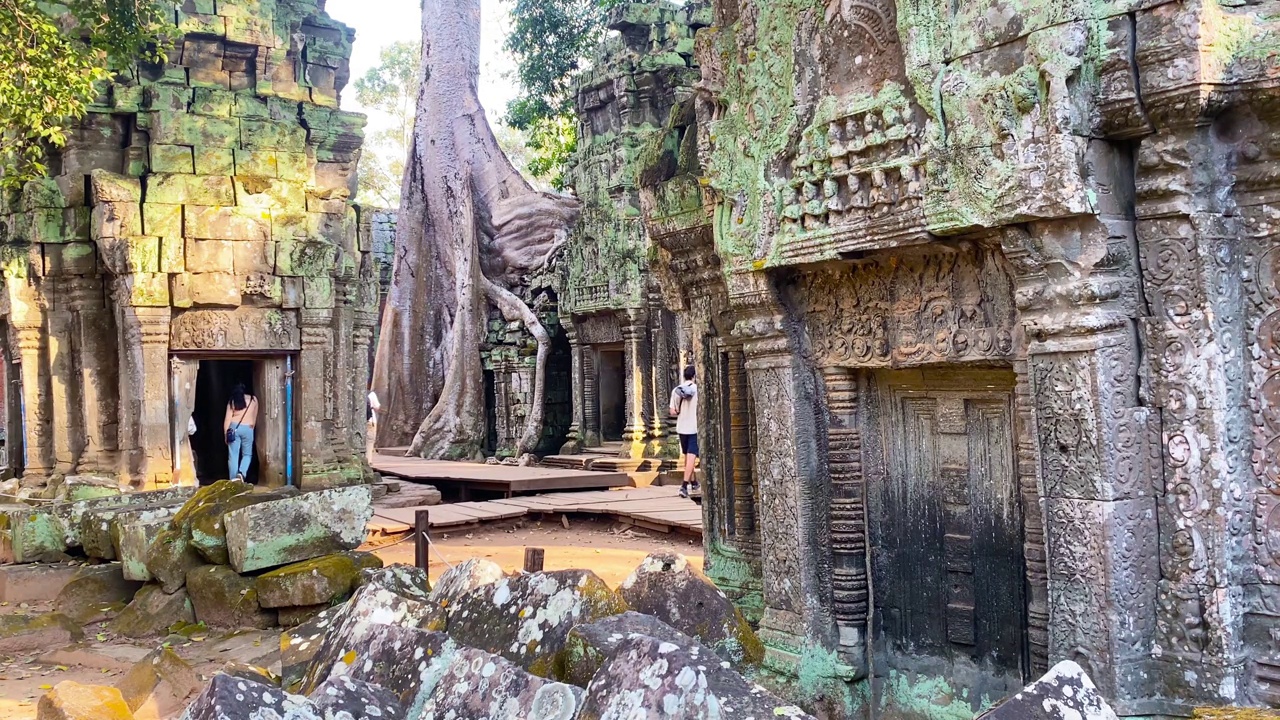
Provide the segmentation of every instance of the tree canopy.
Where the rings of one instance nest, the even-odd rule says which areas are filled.
[[[163,57],[163,31],[173,20],[157,0],[64,0],[59,4],[30,0],[0,0],[0,33],[6,40],[0,44],[0,185],[13,188],[45,171],[44,157],[48,148],[65,144],[67,123],[82,116],[98,93],[99,83],[111,78],[111,69],[125,67],[139,60],[155,60]]]
[[[514,0],[511,11],[512,29],[505,45],[516,61],[516,77],[520,86],[520,94],[509,103],[505,120],[514,127],[526,132],[531,153],[530,170],[536,174],[550,176],[555,187],[563,186],[560,172],[576,145],[572,85],[574,76],[586,67],[585,62],[606,31],[605,23],[608,10],[618,4],[621,0]]]

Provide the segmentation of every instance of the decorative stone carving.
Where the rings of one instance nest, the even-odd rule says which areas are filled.
[[[234,310],[186,310],[176,315],[172,321],[170,347],[175,350],[242,350],[275,351],[301,349],[301,333],[296,312],[287,310],[248,308],[238,308]]]

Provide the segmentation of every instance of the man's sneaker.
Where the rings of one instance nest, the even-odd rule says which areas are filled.
[[[679,496],[686,499],[689,497],[689,493],[687,485],[682,484],[679,491]]]
[[[695,492],[699,492],[700,490],[700,482],[699,482],[695,480],[692,484],[692,491]]]

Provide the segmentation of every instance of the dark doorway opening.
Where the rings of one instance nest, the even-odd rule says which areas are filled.
[[[254,362],[250,360],[213,359],[200,361],[197,377],[195,402],[193,416],[197,431],[191,438],[198,481],[203,484],[229,478],[228,449],[223,428],[225,413],[232,389],[238,384],[243,384],[248,394],[259,395],[254,382]],[[258,449],[259,441],[255,438],[254,454],[246,478],[249,483],[257,483],[259,474]]]
[[[597,366],[601,437],[607,441],[621,441],[625,426],[625,352],[621,349],[600,349]]]
[[[483,372],[484,380],[485,423],[485,453],[492,456],[497,450],[497,415],[496,382],[494,371],[486,368]]]

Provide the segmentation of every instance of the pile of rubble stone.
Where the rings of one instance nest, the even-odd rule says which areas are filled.
[[[689,568],[683,556],[653,554],[615,591],[588,569],[506,575],[491,561],[474,558],[447,571],[432,588],[422,570],[401,566],[363,571],[361,584],[350,600],[323,612],[283,636],[280,674],[241,667],[216,675],[185,712],[186,720],[226,720],[257,717],[302,720],[330,718],[440,718],[553,720],[649,717],[690,718],[810,718],[804,712],[744,678],[740,671],[760,663],[764,650],[749,624],[719,590]]]

